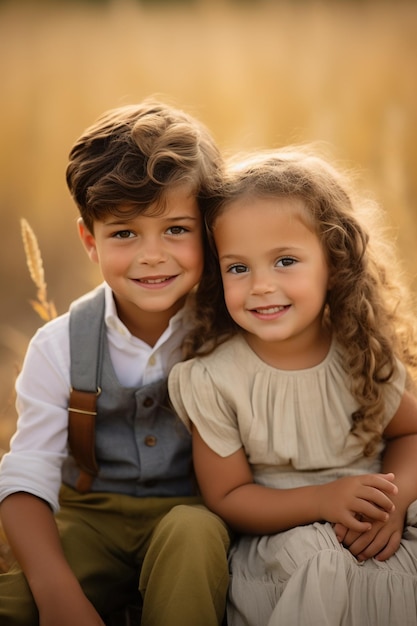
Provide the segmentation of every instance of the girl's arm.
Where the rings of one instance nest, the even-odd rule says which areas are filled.
[[[49,506],[42,500],[28,493],[19,492],[7,497],[0,505],[0,510],[3,526],[12,550],[24,573],[39,611],[41,626],[75,626],[104,626],[103,622],[83,592],[63,553],[54,516]]]
[[[395,474],[395,483],[398,488],[398,493],[394,499],[396,510],[405,514],[408,507],[417,497],[417,398],[409,392],[405,391],[397,411],[384,432],[386,443],[382,464],[382,470],[391,472]]]
[[[198,482],[207,506],[219,515],[232,527],[241,532],[260,534],[271,534],[293,527],[318,521],[340,522],[349,528],[362,533],[371,527],[370,521],[360,521],[356,516],[365,515],[368,519],[385,521],[388,517],[388,512],[392,510],[392,496],[397,490],[392,481],[393,475],[366,475],[342,478],[327,484],[288,489],[275,489],[262,486],[254,483],[252,473],[243,448],[228,457],[221,457],[210,448],[201,437],[197,429],[193,426],[193,451],[194,465]]]
[[[386,446],[383,457],[382,470],[386,472],[392,472],[396,476],[394,481],[399,492],[391,497],[396,509],[389,515],[389,519],[386,523],[374,522],[370,530],[360,534],[341,528],[336,529],[340,540],[360,560],[365,560],[372,557],[382,561],[393,555],[400,545],[408,506],[417,498],[417,398],[410,393],[406,391],[394,416],[384,431]]]

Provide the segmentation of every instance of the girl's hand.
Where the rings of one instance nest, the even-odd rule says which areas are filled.
[[[334,528],[337,537],[340,542],[345,547],[360,561],[364,561],[370,558],[374,558],[379,561],[384,561],[393,555],[399,547],[403,531],[405,517],[400,512],[395,511],[391,513],[387,522],[373,522],[370,530],[360,533],[348,529],[340,524],[336,524]]]
[[[395,496],[399,489],[393,484],[394,474],[366,474],[357,476],[345,477],[318,487],[319,510],[320,518],[330,522],[341,524],[350,530],[362,533],[369,531],[373,523],[378,521],[385,523],[395,508],[390,496]]]

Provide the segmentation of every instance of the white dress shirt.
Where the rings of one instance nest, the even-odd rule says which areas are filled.
[[[16,432],[12,438],[10,452],[3,457],[0,467],[0,500],[18,491],[25,491],[46,500],[55,512],[59,509],[58,496],[61,480],[61,465],[67,453],[68,403],[69,398],[70,378],[69,311],[41,327],[30,341],[21,372],[16,382],[18,420]],[[169,325],[153,347],[132,335],[118,317],[111,289],[105,284],[105,322],[110,353],[114,369],[120,383],[128,387],[151,383],[167,376],[172,365],[181,360],[181,343],[190,326],[189,305],[184,307],[171,318]]]

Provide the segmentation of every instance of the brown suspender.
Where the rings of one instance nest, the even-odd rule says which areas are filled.
[[[92,481],[98,472],[98,466],[95,454],[95,434],[96,400],[101,391],[99,388],[96,392],[88,392],[71,389],[68,411],[69,412],[68,433],[68,439],[71,450],[75,460],[80,469],[80,474],[76,486],[77,491],[84,494],[90,490]]]
[[[70,308],[70,371],[71,385],[68,412],[68,444],[75,461],[80,469],[80,473],[75,487],[81,494],[90,491],[92,482],[99,470],[95,452],[96,402],[101,392],[100,387],[103,343],[105,339],[105,327],[104,320],[105,298],[103,286],[99,287],[72,304]]]

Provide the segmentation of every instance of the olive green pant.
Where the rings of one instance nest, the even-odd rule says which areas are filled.
[[[202,505],[200,498],[136,498],[117,494],[93,493],[82,495],[64,486],[61,491],[61,508],[56,517],[65,554],[86,595],[104,618],[113,611],[135,601],[139,589],[143,599],[141,626],[218,626],[223,622],[229,578],[227,556],[230,539],[227,528],[221,520]],[[39,622],[38,613],[24,575],[18,567],[14,567],[6,574],[0,574],[0,626],[37,626]]]

